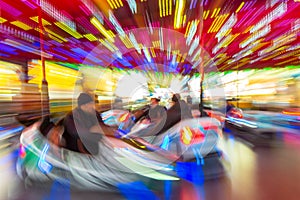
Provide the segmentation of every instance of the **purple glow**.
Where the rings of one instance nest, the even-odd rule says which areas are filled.
[[[22,0],[23,3],[29,7],[33,9],[36,9],[37,7],[37,6],[31,3],[26,0]]]
[[[190,4],[189,10],[190,9],[194,8],[193,7],[193,4],[195,0],[192,0]]]
[[[85,17],[77,17],[76,20],[77,22],[87,29],[90,33],[94,34],[98,34],[100,32],[92,25],[91,24]]]
[[[248,21],[244,24],[247,26],[249,26],[255,18],[259,18],[258,17],[265,9],[266,8],[262,7],[254,14],[253,15],[249,20],[246,20]]]
[[[16,17],[20,16],[22,13],[22,12],[13,7],[6,3],[1,0],[0,0],[0,4],[1,10],[5,11],[10,14]]]
[[[252,2],[248,1],[244,4],[244,5],[240,11],[246,11],[246,7]]]
[[[81,5],[79,6],[82,11],[88,16],[92,13],[84,6]]]
[[[252,10],[248,10],[250,11],[246,14],[244,16],[238,23],[235,23],[237,24],[233,27],[236,28],[238,27],[245,22],[248,18],[248,16],[249,16],[254,12],[253,8]]]
[[[193,8],[197,8],[196,7],[198,0],[195,0],[194,3]]]

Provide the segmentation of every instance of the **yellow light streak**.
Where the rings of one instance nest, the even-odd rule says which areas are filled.
[[[293,57],[295,58],[292,58],[288,60],[275,64],[276,65],[280,65],[293,61],[298,59],[298,57]]]
[[[48,34],[49,37],[54,40],[60,43],[63,43],[63,41],[50,34]]]
[[[153,41],[152,44],[154,48],[158,48],[160,45],[160,41]]]
[[[164,0],[159,0],[159,7],[160,17],[164,16],[162,14],[162,8],[161,1],[162,1]]]
[[[191,22],[189,21],[187,25],[186,30],[184,37],[186,38],[188,33],[190,29]]]
[[[113,4],[112,3],[110,0],[107,0],[107,1],[109,5],[112,9],[115,9],[115,5]]]
[[[242,33],[244,34],[250,31],[251,28],[252,30],[253,26],[254,25],[250,26]]]
[[[44,34],[44,33],[41,29],[37,28],[33,29],[37,31],[40,33]]]
[[[273,58],[278,56],[283,53],[285,52],[280,51],[282,52],[278,52],[267,57],[263,59],[262,60],[262,61],[266,61]]]
[[[32,27],[20,21],[12,21],[14,22],[9,22],[12,24],[26,31],[32,29]]]
[[[185,0],[178,0],[177,2],[176,0],[176,5],[174,19],[174,28],[177,29],[175,28],[179,28],[181,27],[181,23],[183,19],[181,18],[183,18],[183,14],[185,2]]]
[[[183,26],[186,24],[186,14],[185,16],[184,14],[183,19],[181,23]]]
[[[220,18],[221,17],[216,17],[210,27],[207,33],[213,32],[212,31],[218,22]]]
[[[218,20],[216,25],[212,31],[213,32],[217,32],[221,27],[224,22],[229,15],[230,14],[226,14],[224,15],[218,16],[219,18],[219,20]]]
[[[114,1],[116,0],[111,0],[114,4],[115,2],[116,8],[120,8],[120,4],[119,4],[118,0]]]
[[[172,0],[169,0],[169,15],[172,15]]]
[[[225,43],[223,47],[225,47],[232,43],[236,37],[237,37],[241,34],[240,33],[236,33],[238,34],[233,35],[228,42]]]
[[[150,47],[150,52],[151,50],[152,57],[156,57],[156,55],[153,47]]]
[[[246,2],[242,2],[235,12],[238,13],[244,5],[245,3]]]
[[[119,0],[120,7],[124,7],[123,6],[122,0]]]
[[[220,12],[221,8],[218,8],[216,12],[215,17],[218,16],[219,12]]]
[[[42,23],[44,26],[49,25],[51,25],[51,23],[44,19],[42,19]],[[33,16],[35,17],[31,17],[29,18],[37,23],[39,23],[38,16]]]
[[[205,11],[206,13],[204,19],[205,21],[208,17],[210,12],[210,10]]]
[[[127,48],[133,48],[134,46],[131,41],[126,34],[125,37],[122,37],[120,34],[119,37],[123,43],[124,43]]]
[[[54,22],[54,24],[63,30],[71,35],[77,39],[79,39],[83,37],[83,36],[76,31],[66,25],[65,23],[61,22]]]
[[[169,15],[168,8],[168,1],[170,0],[163,0],[166,2],[165,5],[166,10],[165,8],[166,12],[166,15]]]
[[[82,35],[90,41],[97,41],[98,40],[93,34],[89,33],[84,35]]]
[[[166,16],[165,5],[165,0],[162,0],[162,4],[163,16]]]
[[[7,20],[1,17],[0,18],[0,23],[3,23],[7,21]]]
[[[112,52],[116,51],[115,50],[113,46],[109,46],[111,45],[111,43],[107,43],[107,41],[102,40],[104,39],[99,39],[100,42]]]
[[[181,59],[181,62],[184,62],[186,58],[187,54],[188,53],[184,53]]]
[[[213,18],[217,10],[217,9],[216,7],[213,11],[213,12],[210,18]]]
[[[69,41],[68,40],[57,34],[49,29],[45,27],[46,28],[44,28],[46,32],[51,34],[56,37],[65,42]]]
[[[114,42],[114,40],[110,33],[106,30],[104,26],[100,23],[96,17],[93,17],[90,21],[100,32],[103,36],[104,36],[109,40],[113,42]]]

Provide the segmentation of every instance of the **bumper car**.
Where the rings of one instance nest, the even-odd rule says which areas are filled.
[[[182,162],[184,166],[188,165],[196,167],[201,164],[204,170],[208,166],[206,160],[216,160],[212,162],[218,165],[212,164],[210,173],[205,174],[205,178],[213,177],[217,177],[224,174],[223,166],[219,165],[219,161],[225,161],[224,159],[223,152],[218,148],[220,140],[222,137],[222,126],[220,121],[212,117],[196,117],[188,119],[184,119],[174,125],[166,131],[157,135],[151,130],[157,130],[157,128],[146,120],[146,122],[139,116],[140,120],[136,120],[136,116],[126,111],[121,112],[112,110],[101,114],[105,123],[109,123],[114,126],[119,126],[120,136],[123,139],[128,139],[132,138],[145,146],[155,149],[162,149],[169,153],[171,153],[176,160],[177,164]]]
[[[112,110],[102,114],[104,121],[113,126],[118,125],[123,134],[120,138],[104,137],[99,143],[99,155],[91,155],[74,152],[59,146],[53,143],[39,131],[40,124],[36,123],[23,131],[20,138],[20,148],[17,163],[17,173],[24,180],[27,185],[46,183],[57,181],[76,189],[95,190],[104,190],[117,191],[120,184],[125,184],[140,180],[167,180],[176,181],[182,178],[188,180],[194,172],[198,180],[201,175],[203,180],[207,178],[218,177],[224,174],[224,170],[220,161],[223,157],[222,153],[217,149],[217,145],[222,133],[220,123],[216,120],[211,118],[203,119],[193,119],[183,120],[165,132],[155,137],[144,137],[140,133],[149,126],[146,124],[135,122],[135,117],[126,111],[116,111]]]

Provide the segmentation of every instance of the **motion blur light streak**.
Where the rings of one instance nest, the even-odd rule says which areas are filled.
[[[127,138],[126,144],[105,138],[100,150],[104,152],[104,157],[96,161],[85,155],[78,155],[50,144],[37,130],[23,131],[21,138],[20,160],[27,168],[30,175],[41,172],[36,178],[41,182],[45,180],[46,174],[53,179],[72,178],[67,187],[84,187],[91,189],[111,190],[110,186],[120,184],[119,188],[126,198],[157,198],[150,187],[136,181],[146,177],[158,180],[171,180],[177,182],[189,181],[198,186],[204,184],[204,175],[207,167],[213,171],[205,157],[208,152],[219,153],[216,147],[218,138],[226,139],[222,134],[221,123],[230,122],[246,130],[249,135],[262,129],[279,133],[299,135],[300,75],[299,9],[300,3],[296,0],[284,0],[250,1],[234,0],[230,1],[186,0],[76,0],[69,1],[52,0],[0,0],[0,142],[10,141],[12,137],[17,137],[26,126],[40,119],[46,81],[48,85],[51,120],[55,123],[64,117],[66,113],[77,106],[76,99],[80,92],[92,93],[96,101],[96,110],[103,112],[112,109],[116,100],[121,101],[119,109],[133,111],[147,105],[150,97],[160,97],[160,104],[168,108],[173,104],[169,101],[174,93],[180,93],[182,99],[187,101],[190,96],[189,105],[194,111],[193,116],[200,116],[199,103],[203,103],[204,109],[213,121],[193,119],[194,127],[182,119],[180,123],[184,128],[173,128],[163,135],[157,136],[152,149],[143,143]],[[253,184],[241,192],[247,193],[255,188],[262,189],[266,184],[261,184],[259,176],[255,179],[250,175],[260,170],[261,166],[252,170],[255,160],[251,149],[250,158],[244,155],[241,159],[252,165],[242,166],[246,176],[236,176],[240,179],[232,184],[233,188],[239,188],[246,180]],[[107,113],[102,116],[105,123],[118,127],[124,140],[129,133],[136,137],[127,125],[128,120],[136,120],[130,114]],[[244,110],[243,116],[240,112],[231,113],[236,116],[224,118],[225,99],[229,100],[233,105]],[[166,152],[172,152],[177,159],[182,159],[187,162],[170,163],[156,154],[159,147]],[[182,189],[183,199],[194,195],[198,198],[209,198],[195,186],[194,190]],[[223,198],[243,199],[244,196],[223,196]],[[267,196],[254,195],[247,198],[262,199]],[[125,190],[132,190],[138,194],[132,196]],[[241,151],[232,149],[232,155],[237,155]],[[45,81],[42,75],[43,68],[47,74]],[[166,197],[171,199],[175,195],[166,193]],[[273,115],[269,115],[265,110],[274,111]],[[140,131],[144,129],[149,124],[143,124]],[[288,161],[274,162],[283,165]],[[5,147],[13,144],[4,144],[0,147]],[[254,153],[258,159],[262,155]],[[171,187],[168,181],[165,187]],[[252,113],[253,110],[263,115]],[[54,183],[53,188],[60,187]],[[183,133],[178,137],[179,130]],[[289,186],[290,191],[295,191]]]

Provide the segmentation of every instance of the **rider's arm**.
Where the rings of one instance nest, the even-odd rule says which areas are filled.
[[[93,141],[98,141],[102,138],[102,134],[98,134],[90,132],[90,131],[86,125],[79,119],[74,119],[74,115],[73,117],[72,115],[65,119],[65,127],[70,134],[77,139],[82,138]],[[76,120],[76,125],[75,123]]]

